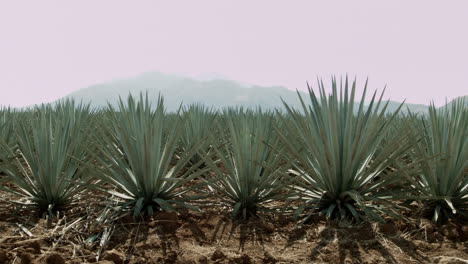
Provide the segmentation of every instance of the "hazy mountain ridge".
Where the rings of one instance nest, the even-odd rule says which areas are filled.
[[[74,92],[65,97],[85,102],[90,102],[93,107],[105,107],[109,101],[114,106],[118,101],[119,97],[126,98],[129,93],[136,95],[147,92],[151,101],[155,101],[160,93],[164,96],[165,104],[168,111],[175,111],[182,103],[185,105],[195,103],[202,103],[217,109],[230,106],[261,107],[267,109],[284,108],[280,98],[294,107],[300,107],[300,103],[296,92],[280,86],[262,87],[264,86],[245,86],[235,81],[218,79],[210,80],[198,80],[185,77],[176,76],[153,72],[140,75],[133,78],[95,85]],[[409,109],[413,112],[424,113],[428,111],[428,105],[405,103],[403,109]],[[393,111],[398,108],[401,103],[390,101],[387,111]],[[465,96],[465,105],[468,104],[468,96]],[[303,96],[307,96],[305,92],[300,92]]]

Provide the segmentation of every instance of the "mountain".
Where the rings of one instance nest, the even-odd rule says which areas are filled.
[[[90,102],[93,107],[102,107],[106,106],[108,102],[115,106],[118,101],[119,97],[126,98],[128,94],[138,95],[147,92],[150,100],[155,101],[160,92],[164,97],[165,105],[168,111],[176,111],[181,104],[203,103],[216,109],[220,109],[224,107],[233,106],[255,107],[260,106],[266,109],[284,108],[280,98],[281,98],[290,105],[297,108],[301,106],[296,92],[280,86],[272,86],[268,87],[258,86],[248,86],[235,81],[223,79],[196,79],[154,72],[139,75],[133,78],[94,85],[69,94],[66,98],[72,98],[79,101]],[[405,104],[404,109],[409,109],[413,112],[422,113],[427,113],[428,105],[412,104]],[[401,103],[390,101],[387,111],[394,111]],[[303,97],[307,96],[305,92],[300,92]],[[468,97],[465,102],[468,103]]]
[[[199,80],[183,77],[153,72],[143,74],[133,78],[95,85],[79,90],[68,95],[66,98],[73,98],[78,101],[89,102],[95,107],[101,107],[106,106],[108,101],[114,105],[118,102],[119,96],[125,98],[129,93],[136,95],[147,92],[150,99],[155,101],[160,92],[164,97],[165,105],[168,111],[175,111],[182,104],[202,103],[208,106],[218,109],[229,106],[234,106],[255,107],[260,106],[267,109],[282,108],[281,97],[287,102],[295,105],[299,105],[299,101],[295,92],[279,86],[264,87],[260,86],[247,86],[234,81],[222,79]]]

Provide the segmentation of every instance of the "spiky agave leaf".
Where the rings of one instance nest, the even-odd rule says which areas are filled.
[[[15,121],[16,117],[16,115],[15,111],[10,108],[4,108],[0,109],[0,138],[7,142],[11,142],[13,138],[12,133],[13,129],[13,125]]]
[[[443,222],[448,219],[459,216],[466,219],[468,218],[468,108],[465,107],[463,97],[454,102],[450,108],[446,107],[439,110],[432,104],[429,109],[428,121],[424,118],[414,119],[416,132],[423,131],[425,137],[415,148],[412,158],[421,160],[422,164],[422,172],[415,177],[409,177],[415,192],[418,196],[413,198],[418,198],[424,200],[424,212],[432,217],[433,222]]]
[[[87,173],[87,169],[83,169],[80,165],[89,161],[88,148],[90,144],[89,137],[92,128],[90,105],[77,104],[73,101],[67,100],[58,103],[54,106],[44,105],[34,108],[28,118],[24,117],[22,121],[18,123],[13,133],[13,139],[15,143],[13,146],[4,140],[0,144],[10,161],[0,169],[7,175],[7,179],[14,187],[10,185],[4,186],[6,190],[22,196],[27,199],[27,203],[50,213],[67,205],[72,201],[76,194],[84,190],[90,179]]]
[[[224,144],[214,147],[219,164],[209,160],[208,164],[215,173],[216,180],[212,186],[223,195],[223,201],[232,208],[232,216],[236,218],[247,218],[255,215],[261,210],[265,210],[268,203],[279,200],[286,200],[290,195],[286,190],[289,183],[284,172],[284,159],[270,146],[275,146],[277,151],[282,149],[279,139],[273,130],[274,120],[271,113],[247,111],[241,109],[229,109],[224,111],[224,119],[223,124],[227,125],[226,129],[220,128]]]
[[[5,145],[12,146],[13,144],[13,128],[16,117],[14,111],[10,108],[0,108],[0,142],[4,142]],[[2,167],[6,167],[6,163],[10,158],[8,157],[8,153],[0,149],[0,187],[8,180],[2,171]]]
[[[295,212],[299,214],[309,208],[309,215],[315,212],[333,218],[343,219],[347,218],[359,221],[366,217],[382,221],[381,213],[397,216],[394,206],[388,200],[395,196],[385,188],[404,178],[396,171],[389,173],[382,173],[396,160],[402,157],[411,147],[408,134],[390,138],[383,142],[387,130],[401,107],[389,117],[385,115],[388,103],[382,104],[383,92],[377,100],[375,91],[368,105],[365,104],[367,81],[357,109],[355,102],[356,80],[350,85],[347,78],[340,82],[339,92],[337,80],[332,77],[332,93],[327,96],[323,82],[318,81],[319,91],[319,96],[308,85],[310,102],[306,103],[298,92],[302,107],[301,112],[284,104],[292,120],[289,125],[277,130],[281,138],[289,150],[289,158],[294,167],[289,172],[301,178],[296,188],[303,193],[301,197],[306,202]],[[291,137],[296,137],[302,144],[296,144],[290,143]]]
[[[148,100],[148,96],[144,97],[141,93],[139,100],[135,100],[130,94],[126,103],[121,98],[117,110],[110,105],[106,115],[110,126],[104,128],[102,135],[97,140],[101,149],[98,160],[106,169],[100,177],[103,181],[108,182],[115,186],[115,190],[106,190],[123,201],[121,208],[125,210],[132,209],[134,216],[145,214],[151,215],[156,211],[174,211],[178,206],[196,209],[186,202],[188,200],[198,198],[186,196],[188,192],[200,187],[200,184],[187,186],[192,179],[202,174],[204,170],[198,170],[199,164],[195,164],[187,169],[186,166],[190,159],[196,152],[198,146],[186,151],[179,158],[175,155],[182,131],[180,119],[176,118],[167,124],[163,103],[163,98],[160,96],[154,111]]]
[[[4,141],[7,145],[12,145],[13,139],[13,134],[12,134],[15,117],[15,115],[14,111],[10,108],[1,108],[0,111],[0,140]],[[6,153],[2,152],[0,152],[0,168],[5,160],[6,158]]]
[[[215,126],[215,120],[217,116],[217,112],[212,109],[200,104],[193,104],[186,107],[183,107],[181,116],[183,125],[182,127],[183,131],[181,139],[182,151],[190,151],[195,145],[200,145],[199,151],[206,153],[209,153],[211,146],[209,139],[209,136]],[[200,154],[196,153],[190,160],[192,165],[198,163],[202,160],[202,156],[207,154]]]

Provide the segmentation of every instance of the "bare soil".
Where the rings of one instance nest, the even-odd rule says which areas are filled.
[[[279,215],[264,215],[260,218],[246,221],[231,221],[227,210],[213,206],[203,209],[204,214],[191,212],[171,213],[159,213],[143,221],[136,221],[131,217],[122,218],[110,224],[99,224],[96,220],[102,210],[97,200],[88,195],[82,198],[79,203],[54,219],[47,219],[35,212],[0,201],[0,263],[46,263],[50,264],[75,263],[134,263],[178,263],[182,264],[223,263],[227,264],[274,263],[468,263],[468,226],[450,222],[442,226],[436,226],[424,219],[412,219],[408,221],[390,221],[384,224],[370,223],[355,225],[331,222],[319,217],[314,218],[309,222],[299,227],[288,217]],[[12,200],[3,191],[0,195],[3,200]]]

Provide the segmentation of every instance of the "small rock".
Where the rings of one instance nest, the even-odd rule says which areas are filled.
[[[32,263],[33,255],[29,253],[21,253],[19,256],[19,257],[21,261],[20,263],[23,264],[28,264]]]
[[[413,241],[413,243],[416,247],[418,249],[423,252],[428,252],[432,250],[432,248],[431,244],[425,241],[417,240]]]
[[[211,260],[214,261],[221,260],[226,258],[226,256],[223,252],[218,249],[216,249],[213,254],[212,253]]]
[[[263,263],[266,264],[273,264],[277,263],[277,259],[272,255],[268,252],[265,252],[264,254]]]
[[[427,233],[431,233],[435,231],[434,224],[428,219],[424,219],[424,218],[420,220],[420,228],[424,228]]]
[[[106,260],[111,261],[116,264],[123,264],[125,257],[123,254],[115,250],[110,250],[105,253],[103,257],[103,260]]]
[[[58,253],[52,253],[48,255],[47,255],[45,259],[47,264],[65,264],[65,259]]]
[[[459,238],[460,236],[460,234],[456,226],[456,225],[450,223],[446,225],[441,227],[439,230],[440,233],[447,238],[451,240],[455,240]]]
[[[114,262],[107,260],[102,260],[96,263],[100,264],[114,264]]]
[[[95,255],[89,255],[85,257],[86,262],[84,262],[84,263],[88,262],[91,263],[95,263],[97,262],[96,257]],[[103,261],[102,259],[101,261]]]
[[[39,242],[38,241],[34,241],[26,245],[26,249],[27,248],[33,249],[33,253],[36,254],[40,254],[41,252],[41,246]]]
[[[385,223],[380,225],[380,232],[381,232],[386,235],[395,235],[398,231],[395,226],[394,224],[390,223]]]
[[[180,227],[180,223],[179,223],[177,214],[173,212],[157,212],[153,217],[154,221],[149,223],[148,226],[151,227],[161,227],[165,233],[175,233],[178,228]]]
[[[8,255],[6,250],[0,250],[0,264],[7,263],[8,259]]]
[[[251,258],[247,255],[243,254],[241,257],[235,258],[233,260],[234,263],[237,264],[252,264],[252,262]]]
[[[273,224],[270,222],[263,222],[263,228],[266,233],[272,233],[274,232],[276,228],[275,228],[274,224]]]
[[[164,259],[164,263],[170,264],[175,263],[176,263],[178,256],[176,252],[174,251],[169,251],[166,255]]]
[[[444,240],[444,236],[438,232],[437,231],[435,232],[427,235],[427,240],[431,242],[439,242]]]
[[[202,256],[198,258],[198,263],[201,264],[208,264],[208,258],[206,256]]]
[[[464,241],[468,241],[468,225],[465,225],[461,227],[461,239]]]
[[[343,239],[338,242],[340,247],[342,247],[344,249],[350,249],[356,244],[354,244],[355,242],[351,240],[347,239]]]
[[[277,223],[281,226],[283,226],[289,224],[291,221],[291,217],[283,216],[285,215],[279,215]]]
[[[465,234],[468,234],[468,225],[464,225],[462,228],[462,232]]]

